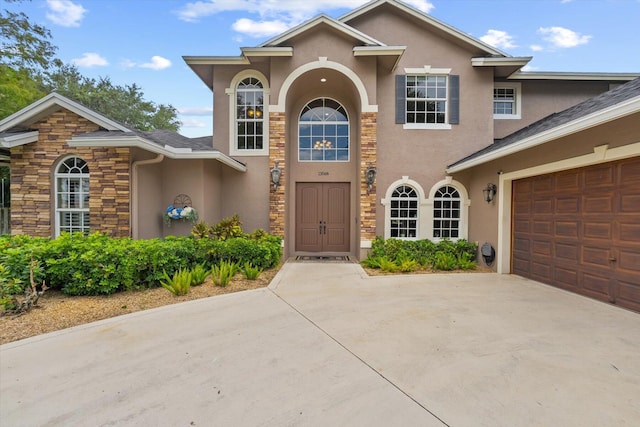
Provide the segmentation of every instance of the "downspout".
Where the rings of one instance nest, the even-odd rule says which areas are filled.
[[[131,231],[131,235],[133,239],[137,239],[139,234],[138,231],[139,204],[138,195],[138,166],[142,166],[159,163],[163,161],[165,156],[162,154],[158,154],[155,158],[144,160],[134,161],[132,164],[132,184],[131,195],[132,199],[131,202],[132,210],[131,214],[132,218],[131,223],[132,224]]]

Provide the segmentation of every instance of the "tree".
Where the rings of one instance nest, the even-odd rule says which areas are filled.
[[[8,116],[42,97],[44,93],[41,89],[45,71],[53,67],[58,67],[62,65],[61,61],[55,57],[56,47],[50,42],[51,36],[49,30],[42,26],[31,23],[25,14],[12,12],[3,8],[0,12],[0,119]],[[23,0],[4,0],[9,3],[25,1]]]
[[[55,91],[76,101],[121,123],[139,130],[167,129],[177,131],[181,124],[177,118],[177,110],[171,105],[158,104],[144,99],[144,95],[140,87],[135,84],[122,86],[114,85],[108,76],[95,79],[82,76],[76,67],[72,65],[65,65],[50,73],[46,85],[47,91]]]
[[[16,70],[8,66],[0,64],[0,119],[4,118],[32,103],[46,94],[40,90],[41,86],[28,70]]]
[[[177,110],[172,106],[146,101],[140,87],[135,84],[123,86],[114,85],[108,77],[102,77],[97,80],[83,76],[74,65],[65,65],[54,56],[58,48],[50,42],[51,34],[46,27],[31,23],[27,15],[3,9],[0,13],[0,120],[37,100],[49,92],[54,91],[75,100],[88,107],[124,124],[140,130],[167,129],[177,131],[181,124],[177,118]],[[3,0],[9,3],[18,3],[26,0]]]
[[[50,42],[51,34],[46,27],[31,23],[26,14],[12,12],[4,8],[0,13],[0,63],[15,69],[26,70],[36,74],[51,67],[57,67],[62,65],[61,61],[54,56],[58,48]]]

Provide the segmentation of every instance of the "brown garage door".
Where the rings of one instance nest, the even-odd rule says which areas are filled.
[[[613,303],[640,312],[640,157],[608,163],[513,181],[513,216],[512,269],[514,273],[600,300]]]

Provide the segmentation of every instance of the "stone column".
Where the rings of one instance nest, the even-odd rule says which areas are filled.
[[[269,213],[270,233],[284,238],[285,234],[285,191],[287,174],[286,161],[285,163],[286,153],[285,141],[286,127],[286,116],[284,112],[280,113],[272,113],[269,114],[270,118],[269,127],[269,169],[273,168],[277,162],[282,172],[280,180],[280,184],[275,191],[272,184],[270,188],[270,209]]]
[[[376,235],[376,213],[377,187],[375,181],[370,192],[365,181],[365,172],[368,167],[377,167],[377,113],[373,112],[363,112],[361,115],[361,131],[360,142],[361,146],[360,169],[359,175],[360,179],[360,238],[361,244],[366,241],[370,241],[374,239]]]

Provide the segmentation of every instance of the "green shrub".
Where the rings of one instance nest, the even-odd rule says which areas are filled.
[[[209,272],[206,268],[204,263],[196,265],[191,271],[192,281],[190,286],[196,286],[200,285],[204,283]]]
[[[163,275],[165,279],[160,282],[162,287],[168,290],[172,293],[177,296],[185,295],[189,292],[192,281],[192,275],[190,270],[185,269],[181,269],[173,274],[171,278],[165,271]]]
[[[282,251],[280,238],[257,230],[250,236],[229,238],[224,240],[210,238],[182,237],[170,236],[164,239],[135,240],[128,238],[114,238],[102,233],[94,233],[89,235],[64,233],[56,239],[22,236],[0,236],[0,264],[4,269],[4,275],[11,279],[11,283],[28,285],[31,261],[34,260],[34,281],[41,284],[44,279],[50,288],[59,289],[69,295],[103,295],[122,291],[161,286],[161,282],[166,280],[164,273],[170,276],[182,269],[195,270],[198,264],[213,265],[225,261],[241,263],[250,262],[255,268],[264,269],[275,267],[279,263]]]
[[[382,271],[389,272],[397,272],[398,270],[398,265],[392,260],[386,257],[382,257],[381,259],[380,257],[380,268]]]
[[[457,265],[459,269],[464,270],[473,270],[477,268],[476,262],[470,259],[469,258],[468,254],[463,254],[458,256],[457,261]]]
[[[442,270],[465,269],[474,269],[477,245],[461,239],[454,242],[448,239],[443,239],[436,243],[428,239],[416,240],[403,240],[392,238],[386,240],[377,236],[372,243],[372,247],[369,256],[360,263],[364,266],[371,268],[379,268],[386,271],[393,271],[392,262],[399,271],[408,272],[414,271],[420,268],[433,268]]]
[[[220,240],[226,240],[232,238],[241,237],[243,234],[242,228],[242,224],[237,214],[224,219],[217,224],[211,227],[211,231],[210,232],[212,236]]]
[[[415,271],[419,269],[420,265],[416,260],[405,257],[398,261],[397,262],[398,267],[401,272],[406,273]]]
[[[262,272],[263,271],[261,268],[253,266],[250,262],[245,262],[242,270],[245,277],[249,280],[253,280],[257,279]]]
[[[435,269],[438,270],[448,271],[456,269],[457,265],[457,258],[453,255],[449,253],[445,252],[440,252],[436,254],[434,266]]]
[[[211,271],[212,279],[215,285],[223,287],[226,287],[229,282],[236,273],[238,269],[238,264],[234,262],[228,261],[222,261],[218,264],[214,264]]]
[[[17,302],[14,296],[24,292],[25,284],[20,279],[11,277],[7,269],[4,265],[0,264],[0,306],[4,311],[17,309]]]

